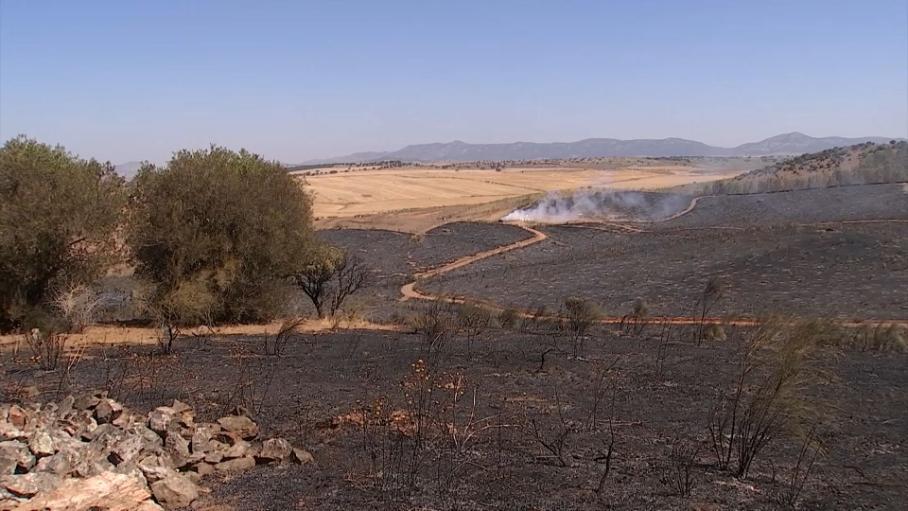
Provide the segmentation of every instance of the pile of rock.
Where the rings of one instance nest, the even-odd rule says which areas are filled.
[[[311,454],[280,438],[258,441],[259,427],[249,416],[240,414],[223,417],[213,423],[195,422],[193,409],[179,401],[157,408],[145,416],[133,414],[103,392],[77,397],[70,396],[57,403],[24,406],[0,404],[0,509],[44,510],[137,509],[148,511],[188,506],[204,490],[198,485],[204,476],[214,473],[238,473],[263,463],[295,462],[304,464],[314,462]]]

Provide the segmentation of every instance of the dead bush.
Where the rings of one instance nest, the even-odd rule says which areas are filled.
[[[698,320],[694,330],[694,342],[699,346],[704,339],[707,325],[706,320],[711,311],[724,295],[724,285],[718,277],[711,277],[701,291],[694,307]]]
[[[591,302],[585,299],[575,297],[571,297],[564,300],[563,308],[563,312],[565,319],[565,329],[570,339],[572,350],[572,356],[577,357],[583,353],[584,343],[585,339],[589,330],[595,323],[599,319],[600,315],[598,308]]]
[[[675,437],[669,441],[671,449],[663,473],[662,482],[674,490],[677,495],[684,498],[689,498],[696,483],[695,472],[697,457],[701,448],[700,442],[680,437]]]
[[[466,337],[467,345],[467,356],[472,359],[472,348],[474,341],[485,333],[491,325],[492,319],[491,313],[486,308],[468,304],[463,304],[456,309],[456,314],[455,318],[457,330]]]
[[[282,322],[278,332],[272,336],[266,336],[264,346],[264,351],[266,355],[273,356],[282,356],[288,343],[298,335],[297,328],[304,322],[303,318],[298,317],[286,319]]]
[[[796,322],[769,318],[742,338],[738,347],[735,370],[729,388],[718,389],[718,400],[707,428],[719,468],[730,468],[732,462],[736,461],[734,472],[737,477],[746,477],[753,462],[770,442],[787,432],[796,432],[800,424],[807,420],[816,420],[819,409],[803,399],[804,389],[821,381],[826,375],[814,365],[811,357],[827,329],[817,322]]]
[[[62,289],[56,293],[53,299],[53,305],[62,317],[69,323],[71,332],[79,333],[94,322],[97,313],[102,304],[102,300],[98,292],[90,287],[83,285],[77,285]]]
[[[504,329],[514,329],[520,324],[520,313],[515,309],[509,308],[501,311],[497,318],[499,326]]]
[[[50,331],[42,330],[35,328],[24,335],[26,344],[29,348],[32,354],[32,361],[40,368],[46,371],[53,371],[57,368],[65,350],[67,339],[66,335]]]

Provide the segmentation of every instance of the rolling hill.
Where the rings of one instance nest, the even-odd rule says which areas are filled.
[[[883,137],[864,137],[856,138],[834,137],[814,137],[795,132],[778,135],[758,142],[747,143],[731,148],[712,146],[697,141],[678,138],[625,140],[606,138],[594,138],[565,143],[541,143],[521,142],[494,144],[473,144],[460,141],[411,145],[395,151],[358,153],[328,159],[307,161],[302,164],[353,163],[387,160],[422,162],[555,159],[620,156],[661,157],[676,156],[753,156],[794,155],[817,152],[840,146],[846,146],[868,142],[885,143],[891,139]]]

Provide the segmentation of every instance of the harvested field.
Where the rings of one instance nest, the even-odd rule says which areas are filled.
[[[308,176],[304,178],[314,197],[314,214],[320,227],[355,226],[374,227],[419,232],[452,220],[479,220],[484,216],[464,216],[491,203],[504,202],[512,209],[526,201],[526,197],[558,190],[569,190],[591,186],[624,189],[662,188],[680,184],[718,179],[738,174],[738,169],[726,170],[679,165],[651,166],[630,166],[608,169],[565,167],[539,168],[511,168],[500,171],[474,169],[452,170],[418,168],[387,170],[356,171],[334,174]],[[509,209],[492,208],[502,217]],[[389,223],[389,214],[396,222]]]
[[[200,421],[213,419],[239,403],[251,407],[266,436],[281,436],[313,452],[317,465],[265,467],[222,481],[206,480],[215,490],[195,506],[229,510],[342,509],[515,509],[515,503],[527,509],[612,509],[775,508],[787,490],[784,482],[797,459],[797,442],[786,436],[772,441],[743,482],[714,467],[705,429],[715,387],[727,384],[734,341],[698,346],[672,342],[659,372],[657,341],[649,336],[623,336],[607,330],[594,331],[582,360],[551,353],[543,371],[538,371],[540,353],[551,344],[546,335],[493,330],[476,343],[468,359],[462,337],[448,343],[441,359],[431,412],[451,416],[450,381],[459,381],[463,401],[455,415],[463,426],[469,419],[475,392],[475,417],[494,427],[478,430],[462,452],[433,423],[427,422],[426,444],[412,485],[401,480],[393,437],[374,436],[357,424],[358,411],[382,399],[384,410],[401,410],[406,418],[414,415],[412,395],[413,362],[426,357],[417,336],[387,332],[353,332],[299,336],[282,357],[261,357],[262,337],[232,336],[185,339],[178,344],[176,356],[147,356],[150,346],[88,351],[71,376],[72,391],[107,387],[126,405],[145,411],[175,397],[195,407]],[[821,355],[818,362],[836,378],[810,391],[836,412],[822,427],[827,454],[818,460],[800,498],[804,509],[896,509],[905,497],[908,457],[903,445],[908,406],[908,377],[905,372],[906,354],[848,353],[843,357]],[[672,446],[679,439],[700,443],[691,498],[677,497],[666,478]],[[557,426],[559,413],[575,428],[565,441],[566,467],[555,462],[534,438],[531,420],[546,428]],[[36,383],[43,394],[38,399],[54,399],[61,377],[6,360],[4,382]],[[609,437],[609,420],[616,438],[610,474],[598,496],[595,491],[604,469],[600,456]],[[370,440],[392,456],[387,462],[370,458]],[[599,374],[607,396],[596,405]]]

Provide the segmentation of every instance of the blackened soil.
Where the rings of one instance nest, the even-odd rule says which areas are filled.
[[[774,438],[756,460],[748,478],[740,480],[716,466],[706,428],[717,388],[730,389],[738,332],[731,332],[729,341],[699,346],[679,341],[670,343],[660,372],[656,330],[629,336],[606,330],[596,331],[586,343],[583,359],[568,357],[565,339],[558,340],[561,351],[550,351],[540,372],[540,355],[552,346],[553,339],[541,334],[492,330],[476,341],[469,357],[463,337],[450,339],[427,380],[412,366],[419,359],[431,360],[414,334],[362,331],[303,336],[293,340],[282,357],[261,356],[262,337],[191,338],[180,341],[175,356],[147,356],[147,348],[92,349],[71,375],[76,389],[106,387],[128,405],[144,411],[177,397],[196,407],[201,420],[216,418],[239,403],[253,409],[267,436],[281,435],[313,452],[317,466],[260,467],[235,478],[206,480],[214,490],[202,503],[240,510],[335,509],[769,509],[780,508],[800,443],[787,433]],[[900,509],[908,495],[904,482],[908,476],[908,355],[848,352],[839,355],[821,354],[813,361],[832,376],[809,387],[809,401],[831,412],[818,428],[827,452],[816,463],[798,502],[802,509]],[[697,447],[692,497],[682,499],[667,481],[671,473],[670,452],[681,441]],[[3,364],[5,382],[37,383],[49,400],[60,386],[59,373],[38,373],[11,362]],[[404,411],[403,435],[376,427],[364,429],[349,420],[366,406],[379,418],[395,410]],[[535,439],[533,421],[541,439],[551,444],[567,426],[561,463]],[[615,440],[610,474],[597,495],[610,435],[610,419]],[[410,427],[422,409],[422,449],[414,456],[415,433]],[[452,406],[453,383],[461,390],[456,408]],[[426,382],[432,393],[419,394],[419,381]],[[456,441],[450,425],[456,416]],[[473,414],[473,427],[464,429]]]

